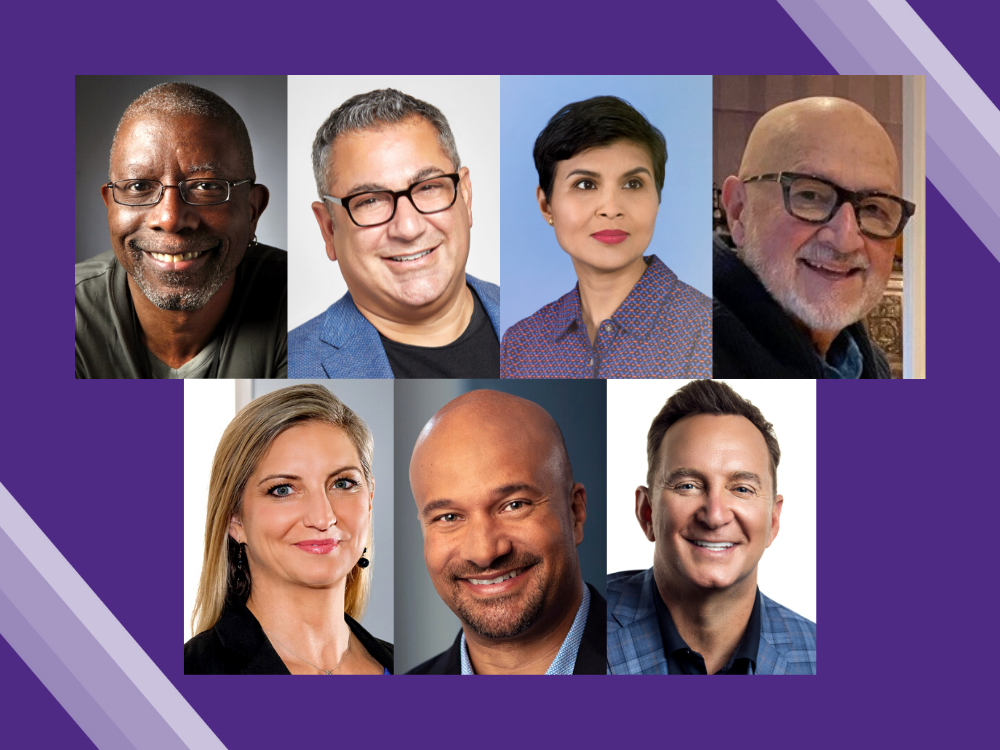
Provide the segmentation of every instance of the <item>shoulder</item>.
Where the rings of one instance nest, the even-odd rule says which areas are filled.
[[[90,258],[75,265],[75,277],[76,293],[79,298],[82,293],[86,293],[90,290],[103,287],[102,280],[111,272],[117,261],[113,251],[106,252]]]
[[[195,636],[184,645],[184,674],[233,674],[230,655],[223,645],[215,628],[211,628]]]
[[[374,637],[355,620],[345,613],[344,618],[351,630],[371,656],[392,674],[394,674],[394,648],[392,643]]]
[[[255,265],[259,265],[276,268],[287,268],[287,252],[273,247],[261,244],[258,244],[247,249],[243,262]]]
[[[814,644],[816,635],[816,624],[804,617],[781,605],[761,594],[763,620],[762,625],[764,629],[776,633],[800,636]]]
[[[443,652],[411,669],[407,674],[461,674],[460,657],[460,644],[462,632],[461,630],[450,648]]]
[[[678,278],[675,273],[654,254],[650,256],[648,272],[652,275],[653,286],[662,288],[663,293],[669,296],[672,307],[686,317],[702,319],[710,324],[711,320],[712,301],[710,297]]]
[[[467,283],[476,291],[484,305],[488,307],[492,306],[496,307],[500,305],[500,287],[496,284],[478,279],[466,273]]]
[[[518,344],[529,343],[543,336],[549,338],[552,334],[552,326],[567,314],[567,307],[573,304],[578,298],[578,292],[574,289],[553,302],[544,306],[531,315],[519,321],[506,330],[503,341]]]
[[[615,572],[607,576],[607,621],[620,621],[621,617],[627,620],[635,616],[639,609],[644,587],[648,586],[652,576],[652,569]]]
[[[816,624],[761,594],[761,638],[780,654],[774,665],[774,672],[788,674],[814,674],[816,670]]]

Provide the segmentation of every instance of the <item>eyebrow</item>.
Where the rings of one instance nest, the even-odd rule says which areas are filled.
[[[600,173],[589,170],[581,169],[576,169],[567,174],[566,179],[568,179],[573,176],[594,177],[592,178],[601,177]],[[621,177],[625,178],[644,173],[645,174],[651,177],[652,176],[648,169],[642,166],[638,166],[622,174]]]
[[[397,192],[381,183],[363,183],[354,186],[347,191],[345,195],[353,195],[358,193],[371,192]],[[411,176],[407,184],[407,188],[414,184],[431,177],[446,174],[441,168],[432,166],[421,169]]]
[[[500,499],[521,492],[531,492],[539,495],[543,494],[535,486],[528,483],[511,483],[496,487],[490,491],[490,495],[495,499]],[[420,511],[421,516],[427,517],[442,509],[455,507],[456,503],[453,499],[447,498],[441,498],[427,503]]]
[[[278,479],[299,481],[303,478],[301,476],[292,474],[279,473],[266,476],[260,480],[257,484],[257,487],[269,481]],[[327,478],[349,471],[354,471],[362,475],[364,474],[359,467],[352,465],[346,465],[328,473]]]
[[[217,172],[221,171],[221,164],[217,162],[205,162],[207,163],[199,164],[189,165],[186,170],[189,173],[204,172]]]
[[[702,472],[696,469],[683,467],[675,470],[661,480],[660,486],[665,486],[673,483],[683,478],[689,478],[696,479],[707,484],[708,482],[707,476]],[[759,486],[764,486],[759,475],[753,472],[744,470],[739,470],[730,473],[727,477],[727,481],[744,481],[754,483]]]

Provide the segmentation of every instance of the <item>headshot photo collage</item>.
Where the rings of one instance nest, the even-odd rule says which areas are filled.
[[[816,380],[925,378],[924,76],[76,76],[76,379],[183,379],[183,539],[160,541],[183,549],[183,639],[183,674],[601,674],[614,675],[817,674],[817,453],[824,391]]]

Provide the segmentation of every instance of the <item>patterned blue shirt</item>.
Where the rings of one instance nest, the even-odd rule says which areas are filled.
[[[835,339],[832,343],[825,359],[819,358],[827,379],[860,379],[863,369],[863,358],[856,340],[846,328]]]
[[[712,376],[712,304],[708,297],[678,279],[674,273],[653,254],[645,258],[647,265],[645,272],[614,314],[600,324],[595,342],[591,344],[583,317],[578,285],[569,293],[509,328],[504,335],[501,347],[501,378],[706,378]]]
[[[560,649],[545,675],[572,675],[589,611],[590,599],[589,587],[583,583],[583,597],[571,627]],[[475,675],[469,656],[464,630],[463,630],[460,647],[461,675]]]

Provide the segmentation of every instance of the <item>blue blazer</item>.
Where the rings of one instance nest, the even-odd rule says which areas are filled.
[[[607,581],[607,653],[609,674],[669,674],[653,597],[657,595],[652,568],[644,571],[626,571],[609,575]],[[816,674],[816,625],[761,594],[761,635],[756,664],[756,674]]]
[[[288,336],[288,378],[394,378],[377,329],[358,311],[351,295],[348,291],[344,296],[320,315],[291,331]],[[478,295],[499,339],[500,290],[498,286],[466,275],[467,282]]]

